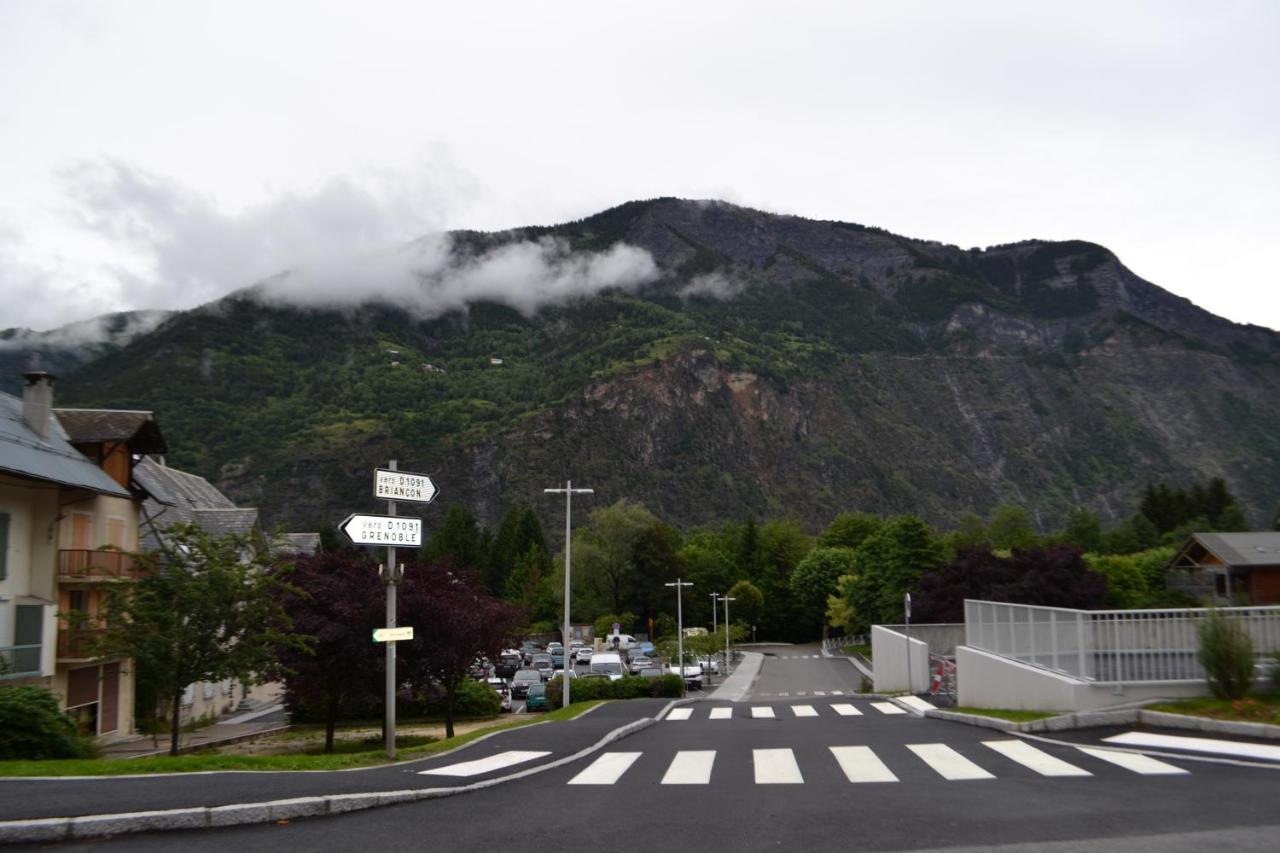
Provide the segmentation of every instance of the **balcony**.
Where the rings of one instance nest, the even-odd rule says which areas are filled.
[[[57,658],[61,661],[78,661],[91,660],[97,657],[96,648],[99,641],[104,634],[104,629],[68,628],[59,628],[57,638]]]
[[[0,647],[0,679],[6,679],[39,676],[41,671],[41,644],[16,646]]]
[[[99,581],[134,580],[141,576],[141,570],[132,555],[121,551],[109,550],[75,549],[66,549],[58,551],[58,583],[93,582]]]

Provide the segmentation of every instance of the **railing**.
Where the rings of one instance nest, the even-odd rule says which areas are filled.
[[[58,630],[57,643],[57,655],[58,659],[87,660],[97,657],[97,645],[104,633],[104,629],[68,628],[62,628]]]
[[[966,646],[1098,683],[1124,683],[1204,680],[1205,674],[1196,656],[1199,645],[1197,626],[1209,611],[1203,608],[1092,611],[966,600]],[[1280,649],[1280,606],[1219,608],[1223,616],[1240,625],[1252,640],[1255,653],[1260,658]]]
[[[58,582],[68,582],[80,580],[103,580],[107,579],[134,580],[141,576],[141,572],[132,555],[121,551],[109,550],[66,549],[58,551]]]
[[[823,650],[830,654],[837,655],[842,654],[842,649],[847,646],[862,645],[868,645],[869,641],[865,635],[848,635],[846,636],[829,638],[823,642]]]
[[[17,678],[40,674],[41,668],[41,644],[0,647],[0,679]]]

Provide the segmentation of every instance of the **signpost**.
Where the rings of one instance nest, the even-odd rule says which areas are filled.
[[[386,627],[373,632],[373,641],[386,643],[385,720],[385,748],[388,759],[395,759],[395,720],[396,642],[413,639],[413,628],[396,626],[396,586],[403,574],[403,566],[397,562],[397,547],[418,548],[422,546],[422,519],[397,516],[397,501],[431,503],[438,491],[427,475],[397,471],[397,461],[392,459],[386,469],[375,469],[374,498],[387,500],[387,515],[351,514],[338,527],[354,545],[385,545],[387,549],[386,563],[380,566],[380,576],[386,584]]]
[[[905,631],[906,641],[906,648],[907,688],[909,694],[914,693],[911,674],[911,656],[912,652],[910,636],[911,598],[909,591],[904,596]]]

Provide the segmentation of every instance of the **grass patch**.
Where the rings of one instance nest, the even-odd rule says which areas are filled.
[[[214,749],[176,756],[158,756],[128,760],[78,759],[35,761],[24,760],[0,761],[0,776],[103,776],[236,770],[267,771],[332,770],[389,765],[379,739],[371,749],[368,741],[354,741],[353,746],[363,750],[328,754],[310,752],[282,755],[220,755]],[[450,738],[437,740],[420,736],[397,737],[397,761],[421,758],[449,750],[491,733],[533,724],[546,720],[569,720],[604,702],[597,700],[496,724]]]
[[[1147,710],[1230,721],[1256,722],[1280,725],[1280,693],[1267,693],[1236,700],[1220,699],[1212,697],[1199,697],[1173,702],[1158,703],[1146,706]]]
[[[1049,712],[1022,710],[978,708],[959,706],[944,710],[971,715],[991,717],[1017,723],[1024,722],[1030,722],[1057,716],[1057,712]]]
[[[868,660],[872,660],[872,647],[869,643],[862,645],[850,645],[841,647],[841,653],[847,655],[859,655]]]

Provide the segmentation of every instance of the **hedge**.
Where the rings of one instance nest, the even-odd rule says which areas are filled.
[[[79,734],[73,721],[59,709],[57,697],[49,690],[36,686],[0,687],[0,759],[43,759],[92,757],[95,749],[91,741]]]
[[[657,678],[648,678],[637,676],[626,676],[619,680],[575,678],[570,691],[571,703],[583,702],[601,699],[676,698],[682,696],[682,685],[680,677],[674,674],[667,674]],[[561,678],[557,677],[547,684],[547,696],[549,707],[559,707],[561,703]]]

